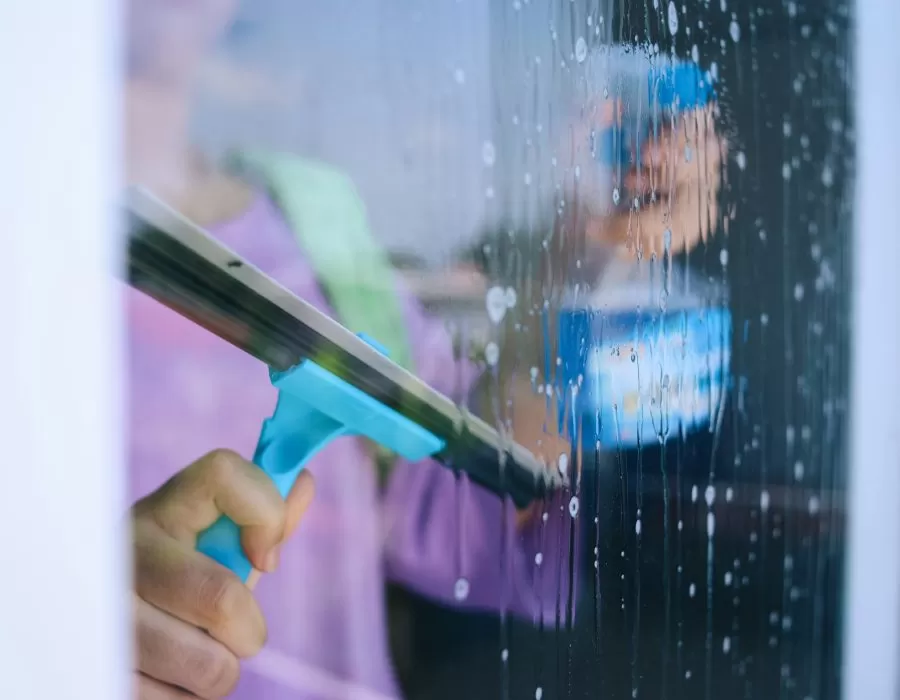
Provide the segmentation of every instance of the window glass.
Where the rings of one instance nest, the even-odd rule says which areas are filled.
[[[563,486],[529,504],[493,492],[468,475],[466,456],[408,461],[354,437],[336,439],[309,462],[317,494],[298,531],[282,548],[280,567],[254,588],[270,629],[263,652],[244,662],[235,698],[717,698],[832,698],[840,688],[850,244],[849,177],[853,167],[849,34],[853,8],[843,2],[611,0],[338,0],[318,4],[280,0],[129,1],[125,135],[126,175],[285,288],[351,330],[372,334],[398,364],[535,455]],[[262,362],[139,291],[128,293],[131,496],[140,499],[210,449],[228,448],[250,459],[278,395]]]

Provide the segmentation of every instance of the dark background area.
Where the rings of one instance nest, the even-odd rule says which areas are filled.
[[[837,698],[840,682],[848,335],[850,229],[848,196],[853,164],[850,7],[838,2],[728,1],[726,12],[713,0],[708,8],[694,2],[681,17],[682,26],[702,20],[705,28],[673,39],[677,54],[684,57],[697,42],[703,65],[717,61],[722,120],[730,145],[717,242],[691,254],[690,267],[713,277],[726,277],[733,315],[732,388],[719,432],[704,431],[668,445],[601,457],[603,468],[587,469],[582,491],[582,526],[600,517],[600,540],[590,531],[580,553],[582,575],[575,626],[541,630],[491,614],[465,614],[441,607],[396,588],[389,590],[395,663],[408,698],[533,698],[540,686],[542,697],[665,698]],[[615,41],[673,43],[666,26],[666,2],[622,0],[614,15]],[[708,588],[705,486],[716,484],[712,588]],[[639,545],[625,513],[632,513],[642,497],[643,533]],[[669,474],[668,528],[663,526],[662,468]],[[641,491],[620,488],[622,474],[643,474]],[[728,29],[734,15],[741,24],[741,41],[732,42]],[[722,240],[729,251],[727,269],[720,264]],[[685,593],[687,581],[697,584],[696,598]],[[737,167],[735,152],[745,153],[746,168]],[[804,465],[803,480],[795,480],[796,463]],[[724,487],[733,488],[734,500],[725,503]],[[769,509],[760,508],[763,491],[769,495]],[[691,503],[693,485],[699,485],[700,499]],[[818,498],[819,510],[810,511],[810,497]],[[594,570],[594,547],[598,548],[599,569]]]

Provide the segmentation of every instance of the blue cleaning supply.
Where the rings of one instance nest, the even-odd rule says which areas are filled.
[[[589,296],[572,294],[559,313],[559,394],[565,398],[559,417],[567,422],[569,434],[578,438],[585,449],[630,449],[700,430],[716,422],[731,381],[732,316],[728,304],[727,290],[718,282],[698,276],[674,262],[667,277],[663,260],[644,260],[639,263],[616,260],[609,265]]]
[[[306,463],[332,440],[344,436],[359,436],[368,438],[409,460],[420,460],[444,450],[445,442],[422,427],[336,376],[311,360],[306,360],[284,372],[270,371],[271,382],[279,391],[275,412],[264,422],[253,460],[273,481],[282,497],[286,497]],[[233,521],[224,516],[198,537],[197,549],[231,570],[246,582],[253,568],[242,549],[239,528]],[[359,338],[386,356],[386,350],[371,338],[360,333]]]

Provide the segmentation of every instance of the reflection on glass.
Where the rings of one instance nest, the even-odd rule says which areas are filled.
[[[839,689],[847,330],[847,173],[852,165],[847,85],[849,8],[841,3],[539,0],[446,0],[414,6],[390,0],[322,3],[132,0],[129,36],[127,171],[131,182],[145,186],[286,287],[355,331],[366,331],[389,349],[392,359],[529,448],[569,479],[567,488],[546,501],[520,510],[436,462],[410,464],[351,438],[335,443],[310,463],[317,494],[296,535],[281,548],[279,568],[254,589],[270,628],[267,646],[244,664],[235,697],[609,697],[835,697]],[[131,484],[138,499],[203,454],[224,447],[249,457],[276,398],[264,366],[136,292],[129,297],[132,389]]]

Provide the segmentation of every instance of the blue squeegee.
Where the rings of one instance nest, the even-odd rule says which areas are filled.
[[[390,360],[375,339],[357,336],[290,292],[143,189],[128,192],[128,279],[131,285],[269,365],[271,381],[279,391],[275,414],[264,423],[254,460],[272,479],[284,497],[309,459],[330,441],[345,434],[365,437],[412,461],[429,457],[469,475],[474,481],[522,506],[551,492],[563,483],[558,471],[547,469],[528,449],[500,438],[498,432]],[[198,539],[198,548],[246,580],[252,569],[241,548],[237,525],[223,517]]]

